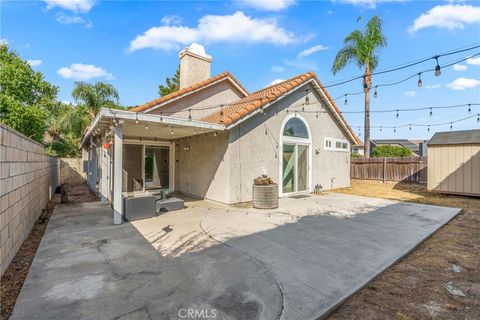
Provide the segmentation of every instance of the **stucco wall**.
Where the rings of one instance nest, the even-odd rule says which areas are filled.
[[[43,146],[8,127],[0,124],[0,201],[1,205],[0,224],[0,273],[3,274],[32,228],[53,194],[58,183],[58,159],[45,155]]]
[[[222,132],[215,136],[211,133],[207,135],[199,135],[177,140],[175,150],[175,190],[199,197],[221,202],[225,203],[229,202],[230,171],[229,160],[226,153],[228,147],[229,137],[228,132]],[[189,148],[189,151],[184,150],[185,146]]]
[[[213,106],[217,106],[221,104],[227,104],[240,99],[244,96],[236,89],[233,86],[228,80],[224,80],[208,87],[167,104],[157,109],[147,112],[151,114],[160,114],[160,109],[163,115],[184,118],[188,118],[188,112],[180,112],[178,111],[191,109],[192,110]],[[197,120],[211,113],[219,110],[219,108],[215,109],[199,110],[191,112],[192,119]]]
[[[294,113],[295,108],[290,107],[304,103],[305,90],[308,87],[302,87],[292,94],[269,107],[264,114],[258,114],[231,129],[230,140],[230,146],[228,150],[228,156],[231,162],[230,177],[230,203],[251,201],[251,196],[253,179],[262,173],[262,168],[266,169],[268,175],[276,182],[280,184],[279,168],[282,155],[277,154],[280,141],[280,133],[283,121],[288,115],[285,110],[289,107],[289,114]],[[348,140],[346,134],[330,112],[316,114],[298,112],[309,124],[312,135],[312,176],[311,187],[321,183],[325,191],[332,188],[346,187],[350,185],[350,152],[325,150],[324,143],[324,137]],[[310,91],[310,104],[304,107],[306,111],[320,111],[320,97]],[[297,106],[296,110],[301,111],[302,106]],[[315,154],[315,149],[319,149],[319,154]]]

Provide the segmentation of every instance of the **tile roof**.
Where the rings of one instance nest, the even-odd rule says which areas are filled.
[[[141,105],[138,105],[127,110],[133,112],[138,112],[145,111],[155,106],[166,102],[174,98],[176,98],[191,92],[202,88],[220,80],[228,78],[231,80],[247,94],[248,92],[235,77],[226,71],[215,76],[200,82],[193,85],[179,90]]]
[[[361,144],[361,142],[347,123],[345,119],[336,105],[333,100],[313,72],[309,72],[297,76],[285,81],[272,85],[248,95],[248,96],[228,105],[223,106],[222,111],[217,111],[202,118],[201,121],[216,123],[222,123],[227,126],[236,122],[254,111],[267,104],[276,100],[289,91],[297,87],[311,79],[315,79],[323,92],[337,113],[347,129],[351,134],[357,144]]]

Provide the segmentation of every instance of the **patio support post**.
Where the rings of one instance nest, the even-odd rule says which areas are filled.
[[[121,224],[123,220],[122,199],[122,191],[123,155],[123,130],[121,125],[115,126],[114,147],[114,160],[113,183],[113,216],[114,224],[117,225]]]

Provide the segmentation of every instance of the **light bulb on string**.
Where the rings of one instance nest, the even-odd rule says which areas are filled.
[[[380,132],[382,132],[382,126],[380,126]]]
[[[418,73],[418,76],[419,78],[417,83],[418,87],[422,87],[423,83],[421,77],[421,73]]]
[[[135,123],[138,124],[139,124],[138,115],[138,113],[136,113],[136,119]]]
[[[428,125],[427,130],[429,133],[430,129],[430,125]]]
[[[309,90],[307,90],[306,93],[305,100],[305,104],[308,105],[310,101],[309,100]]]
[[[433,114],[432,108],[430,108],[430,113],[429,114],[431,118]]]
[[[411,123],[409,126],[409,130],[411,131],[412,127]]]
[[[374,94],[374,98],[377,98],[378,96],[377,90],[377,86],[375,86]]]
[[[171,135],[174,135],[174,131],[172,127],[171,131]]]
[[[438,56],[435,56],[436,62],[437,64],[435,68],[435,73],[434,73],[437,77],[441,75],[441,68],[438,61]]]
[[[149,129],[148,126],[147,122],[145,122],[145,130],[148,130]]]
[[[346,95],[345,93],[345,96],[344,105],[348,105],[347,93]]]
[[[320,117],[319,116],[318,110],[316,113],[316,118]]]
[[[480,114],[478,114],[477,117],[477,122],[480,122]]]
[[[399,118],[399,111],[397,108],[396,113],[396,118]]]
[[[396,127],[394,127],[394,133],[396,133]]]
[[[450,122],[450,130],[452,130],[453,126],[452,122]]]
[[[188,118],[191,122],[192,118],[191,113],[191,109],[188,109],[189,115],[188,114]]]
[[[471,106],[472,105],[468,104],[468,113],[471,113]]]

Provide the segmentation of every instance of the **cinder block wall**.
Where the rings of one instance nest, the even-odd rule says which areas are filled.
[[[83,173],[83,162],[82,158],[60,158],[60,183],[67,183],[73,186],[85,183],[86,179],[85,173]]]
[[[39,143],[4,125],[0,124],[0,253],[0,274],[3,274],[32,228],[54,192],[59,180],[58,173],[59,159],[45,155],[43,146]]]

